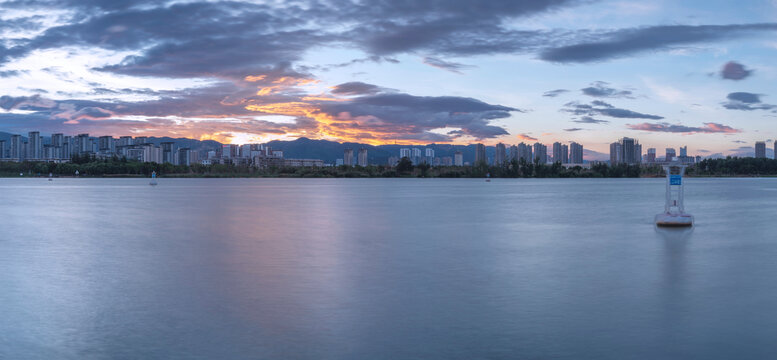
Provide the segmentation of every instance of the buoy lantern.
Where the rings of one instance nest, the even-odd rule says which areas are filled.
[[[685,171],[686,165],[676,164],[664,165],[663,167],[666,173],[666,200],[664,212],[656,215],[655,220],[656,225],[662,227],[688,227],[693,226],[694,218],[692,215],[685,213],[684,208],[684,185],[683,176]]]

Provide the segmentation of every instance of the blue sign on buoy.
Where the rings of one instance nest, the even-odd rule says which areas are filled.
[[[682,185],[682,176],[680,175],[670,175],[670,185]]]

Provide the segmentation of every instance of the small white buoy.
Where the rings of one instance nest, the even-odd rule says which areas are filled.
[[[52,176],[53,178],[53,174],[51,172],[49,175],[48,181],[53,181]]]
[[[693,226],[694,218],[692,215],[685,213],[684,208],[684,190],[683,177],[686,165],[676,164],[664,165],[663,167],[666,173],[666,196],[665,209],[664,213],[655,215],[655,224],[660,227],[688,227]]]

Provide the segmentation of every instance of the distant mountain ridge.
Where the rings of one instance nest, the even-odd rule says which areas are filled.
[[[373,164],[387,164],[389,157],[398,157],[401,148],[417,148],[422,149],[422,156],[426,154],[424,149],[429,148],[435,150],[435,157],[453,157],[456,151],[462,151],[464,162],[474,162],[475,145],[461,145],[439,144],[417,145],[372,145],[349,142],[341,143],[325,140],[316,140],[303,137],[290,141],[283,141],[277,140],[266,143],[269,148],[283,150],[285,158],[300,158],[321,159],[328,163],[333,163],[338,159],[342,159],[344,150],[349,148],[354,150],[354,156],[358,154],[358,149],[365,148],[368,152],[368,163]],[[493,157],[495,151],[493,147],[486,147],[486,157]]]

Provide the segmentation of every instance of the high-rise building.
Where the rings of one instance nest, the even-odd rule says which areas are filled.
[[[475,147],[475,160],[474,164],[476,165],[487,164],[486,155],[486,150],[485,146],[481,143],[477,143]]]
[[[399,154],[400,159],[406,157],[409,159],[412,157],[412,153],[410,148],[401,148],[400,151],[400,156]]]
[[[572,142],[570,145],[569,159],[571,164],[583,164],[583,147],[582,145],[575,142]]]
[[[518,154],[519,160],[523,158],[526,162],[530,163],[534,161],[532,154],[532,147],[526,144],[522,143],[518,144],[517,149],[518,147]]]
[[[687,146],[682,146],[684,147],[680,147],[680,157],[687,157]]]
[[[616,142],[611,144],[610,147],[610,162],[612,165],[624,163],[625,164],[637,164],[641,163],[641,146],[636,139],[625,137]]]
[[[777,160],[777,141],[776,139],[774,143],[773,154],[775,159]]]
[[[91,140],[88,134],[84,134],[78,134],[76,138],[74,139],[76,147],[74,152],[78,154],[83,154],[92,152],[92,147]]]
[[[358,151],[358,165],[364,167],[368,166],[368,160],[367,149],[365,148],[360,148]]]
[[[444,166],[452,166],[453,164],[453,160],[451,157],[447,156],[441,158],[441,165]]]
[[[637,158],[640,155],[635,148],[636,140],[631,138],[624,137],[621,140],[623,155],[623,161],[628,164],[638,163]]]
[[[499,166],[503,165],[506,161],[507,157],[506,156],[506,148],[504,144],[500,142],[496,145],[495,150],[494,165]]]
[[[564,144],[562,144],[562,147],[561,152],[562,158],[561,160],[562,164],[568,164],[569,162],[569,149],[568,145]]]
[[[454,154],[454,159],[453,164],[456,166],[463,166],[463,153],[460,151],[456,151]]]
[[[43,159],[43,153],[42,155],[43,149],[42,138],[38,131],[28,132],[28,141],[27,158],[34,159]]]
[[[417,148],[413,148],[411,149],[412,153],[411,160],[414,165],[417,165],[421,163],[422,159],[422,153],[421,149]]]
[[[665,151],[665,161],[668,162],[673,162],[676,157],[676,153],[674,148],[666,148]]]
[[[635,143],[634,148],[634,159],[633,159],[635,164],[641,164],[642,162],[642,145],[638,143]]]
[[[133,140],[131,136],[121,136],[118,140],[117,146],[129,146],[133,145]]]
[[[425,155],[424,162],[425,162],[430,165],[433,165],[435,156],[435,152],[434,149],[429,148],[425,148]]]
[[[98,151],[101,153],[113,153],[115,150],[115,142],[112,136],[100,136],[98,139]]]
[[[755,144],[755,157],[758,158],[766,158],[766,146],[765,142],[761,141],[757,141]]]
[[[161,142],[160,145],[162,153],[162,162],[165,163],[177,164],[175,144],[174,142]],[[224,148],[225,152],[230,153],[226,157],[232,158],[237,157],[237,154],[232,151],[233,145],[228,143],[228,148]],[[238,148],[236,144],[233,148]]]
[[[6,158],[6,141],[4,140],[0,140],[0,159],[2,159]]]
[[[9,158],[18,160],[20,161],[24,159],[23,141],[21,135],[11,135],[11,144],[9,152]]]
[[[554,142],[552,145],[552,161],[554,162],[563,163],[562,160],[562,144],[559,142]]]
[[[656,161],[656,148],[648,148],[647,151],[646,162],[651,163],[655,163]]]
[[[354,166],[354,156],[353,149],[348,148],[344,150],[344,152],[343,165],[350,166]]]
[[[519,157],[518,152],[518,148],[516,145],[512,145],[509,149],[509,159],[510,161],[514,160],[518,161]]]
[[[540,143],[535,143],[533,146],[533,161],[537,161],[541,164],[546,164],[547,162],[547,147],[544,145]]]

